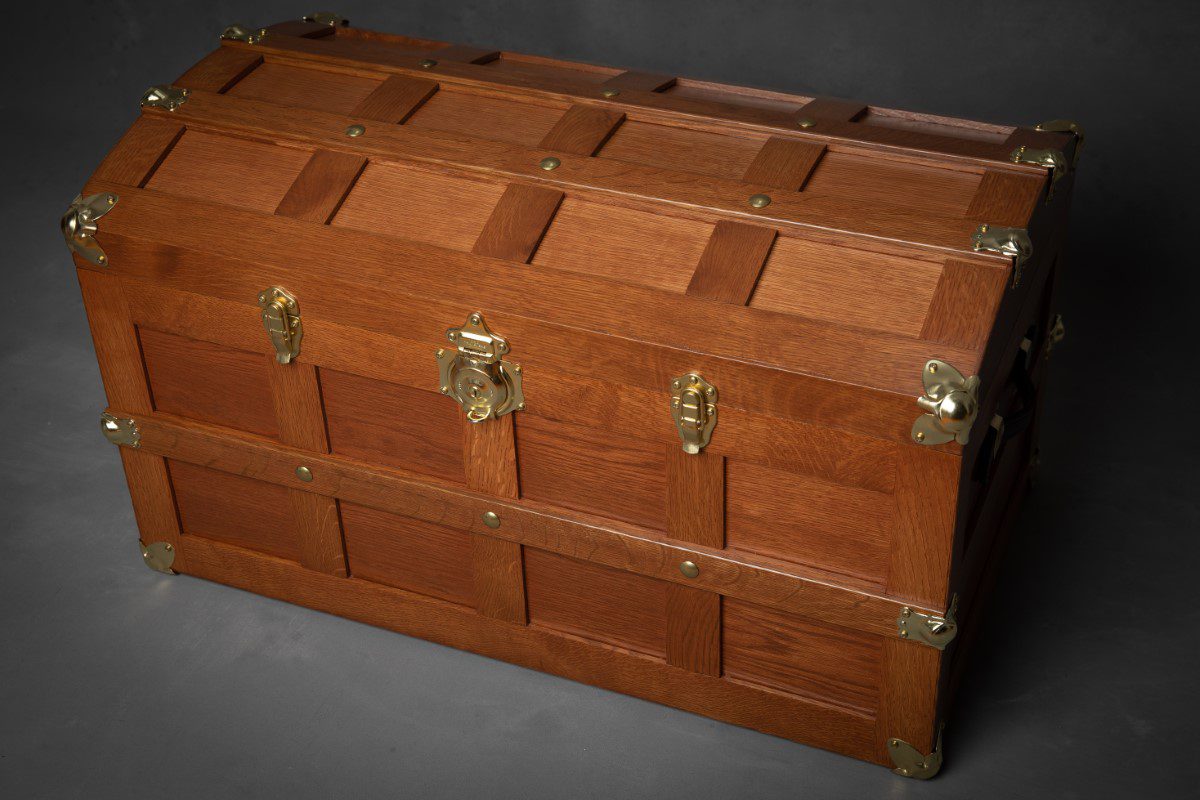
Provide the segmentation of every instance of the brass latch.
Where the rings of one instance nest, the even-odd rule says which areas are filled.
[[[525,409],[522,387],[522,371],[520,365],[502,360],[502,356],[509,352],[509,346],[505,339],[494,334],[489,330],[481,314],[477,312],[471,314],[462,328],[450,328],[445,335],[455,347],[451,349],[442,348],[435,351],[439,367],[440,391],[458,401],[463,408],[470,422],[476,423]]]
[[[186,102],[190,93],[188,89],[167,85],[151,86],[143,95],[140,105],[144,107],[151,107],[162,108],[168,111],[174,111]]]
[[[717,421],[717,389],[697,373],[688,373],[672,380],[671,413],[683,445],[684,453],[697,454],[708,444]]]
[[[258,297],[262,322],[276,353],[276,359],[279,364],[287,364],[300,353],[300,344],[303,332],[297,301],[290,293],[280,287],[275,286],[261,292]]]
[[[269,32],[266,28],[253,28],[240,24],[235,23],[226,27],[220,35],[220,39],[242,42],[248,44],[254,44],[259,42],[267,36]]]
[[[957,634],[957,623],[955,617],[959,598],[955,593],[952,597],[949,609],[942,615],[928,615],[914,611],[907,606],[903,608],[898,619],[898,635],[902,638],[915,640],[940,650],[944,650]]]
[[[1014,259],[1014,266],[1012,287],[1018,287],[1024,265],[1032,255],[1032,242],[1025,229],[1010,227],[997,227],[985,223],[980,225],[972,236],[972,245],[974,250],[1000,253]]]
[[[938,445],[954,440],[963,445],[968,443],[969,431],[979,411],[979,393],[980,381],[977,376],[966,378],[951,365],[936,359],[930,359],[926,364],[922,374],[924,394],[916,399],[917,405],[927,412],[916,419],[912,428],[911,435],[916,442],[926,445]]]
[[[140,432],[134,419],[117,417],[109,412],[102,412],[100,423],[102,432],[109,442],[119,446],[127,446],[135,449],[140,447]]]
[[[61,229],[66,243],[71,250],[90,262],[105,267],[108,262],[107,256],[94,237],[97,230],[96,220],[108,213],[118,200],[118,195],[107,193],[89,195],[86,199],[81,194],[76,197],[61,220]]]

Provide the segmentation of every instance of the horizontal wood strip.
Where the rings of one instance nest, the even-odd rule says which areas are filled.
[[[625,71],[606,80],[602,86],[609,88],[614,88],[622,91],[629,90],[647,92],[660,92],[673,86],[677,82],[677,77],[665,75],[635,71]]]
[[[175,81],[174,85],[183,88],[220,93],[225,92],[260,65],[264,61],[260,54],[227,48],[220,48],[207,56],[191,68]]]
[[[400,124],[404,122],[438,91],[438,84],[432,81],[401,76],[391,76],[377,87],[355,107],[353,114],[355,118],[365,120],[376,120],[388,123]]]
[[[471,64],[487,64],[499,58],[501,53],[497,50],[482,48],[459,44],[452,44],[447,47],[431,51],[430,55],[435,57],[439,62],[457,62]]]
[[[866,105],[859,102],[829,97],[819,97],[802,106],[799,113],[800,118],[808,117],[817,120],[835,120],[841,122],[852,122],[868,110]]]
[[[366,165],[366,159],[359,156],[325,150],[317,150],[305,165],[274,212],[279,215],[318,224],[327,224],[335,214]]]
[[[769,187],[776,187],[792,191],[801,191],[826,151],[825,144],[773,137],[766,141],[747,170],[743,179],[746,183]]]
[[[201,540],[187,542],[188,574],[381,627],[625,693],[863,759],[878,760],[873,744],[874,726],[870,716],[799,697],[783,695],[704,675],[680,671],[656,660],[533,627],[512,627],[454,604],[355,579],[341,579],[306,571],[285,561],[232,546]]]
[[[541,142],[541,147],[559,152],[588,156],[595,155],[619,127],[625,118],[625,113],[581,105],[572,105],[545,136]]]
[[[803,568],[763,558],[748,562],[714,549],[670,543],[634,526],[603,523],[582,515],[565,516],[546,506],[526,501],[517,503],[436,484],[400,470],[377,467],[332,455],[309,454],[260,437],[157,414],[136,414],[144,451],[242,476],[315,493],[465,531],[501,539],[672,582],[695,587],[887,637],[896,636],[896,620],[903,605],[885,597],[849,589],[807,576]],[[298,458],[312,464],[313,482],[300,483],[293,473]],[[688,559],[699,565],[698,577],[690,579],[681,574],[677,565]],[[491,510],[501,518],[499,528],[485,527],[481,515]]]
[[[563,193],[553,189],[522,184],[510,184],[496,205],[473,247],[472,252],[478,255],[525,263],[530,261],[548,227],[563,198]]]
[[[563,158],[561,167],[549,172],[538,167],[546,151],[526,149],[516,145],[406,126],[376,127],[360,138],[346,137],[344,131],[355,118],[285,107],[229,95],[193,92],[188,102],[173,112],[150,108],[144,114],[163,115],[205,129],[294,141],[318,148],[347,152],[368,157],[429,163],[510,180],[515,178],[556,188],[571,187],[576,194],[602,194],[605,202],[715,221],[729,218],[775,225],[795,235],[868,249],[884,248],[891,252],[927,259],[950,253],[966,259],[994,260],[997,256],[972,250],[970,236],[975,226],[957,216],[925,213],[897,205],[873,207],[871,214],[864,214],[861,203],[839,197],[798,193],[778,196],[764,209],[752,209],[747,200],[758,188],[748,184],[596,157],[584,159]]]
[[[184,125],[169,119],[140,117],[106,156],[89,180],[88,185],[101,181],[136,187],[143,187],[185,131]],[[90,190],[85,187],[84,194],[92,194]]]
[[[776,230],[758,226],[722,221],[716,225],[686,290],[687,295],[743,306],[749,302],[776,236]]]

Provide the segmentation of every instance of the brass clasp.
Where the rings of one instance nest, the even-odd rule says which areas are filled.
[[[300,344],[303,332],[297,301],[290,293],[277,286],[265,290],[259,294],[258,299],[263,325],[276,352],[276,359],[279,364],[287,364],[300,353]]]
[[[951,365],[936,359],[931,359],[926,364],[922,374],[924,394],[916,399],[918,406],[927,412],[916,419],[910,435],[916,442],[926,445],[942,444],[954,440],[961,444],[967,444],[970,429],[979,411],[979,391],[980,381],[977,376],[966,378]]]
[[[71,250],[90,262],[105,267],[108,262],[107,256],[96,240],[95,235],[98,229],[96,221],[109,212],[118,200],[118,196],[110,193],[103,193],[86,196],[77,195],[62,218],[60,226],[66,243]]]
[[[440,392],[458,401],[463,408],[470,422],[475,423],[525,409],[522,387],[522,373],[520,365],[505,361],[501,358],[510,350],[506,340],[492,333],[488,328],[480,312],[471,314],[462,328],[450,328],[445,335],[455,347],[437,349],[436,356],[439,366]]]
[[[671,413],[686,453],[697,454],[709,443],[712,431],[717,421],[717,389],[697,373],[689,373],[676,378],[672,382]]]

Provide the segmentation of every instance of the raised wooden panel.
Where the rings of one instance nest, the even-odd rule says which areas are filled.
[[[505,185],[472,180],[393,164],[372,163],[367,166],[332,221],[332,225],[395,236],[464,251],[470,251],[505,189]]]
[[[183,125],[171,121],[142,116],[135,122],[118,143],[108,154],[92,176],[91,181],[108,181],[129,186],[143,187],[185,131]]]
[[[667,583],[636,574],[604,567],[526,547],[525,572],[530,623],[640,653],[665,659]]]
[[[890,494],[828,483],[788,471],[774,469],[731,458],[726,460],[726,543],[729,548],[774,557],[860,578],[881,586],[886,578],[894,501]]]
[[[168,463],[184,536],[197,536],[243,547],[298,562],[300,555],[298,537],[294,528],[287,489],[277,485],[170,459]]]
[[[217,202],[266,213],[273,213],[311,156],[309,151],[282,147],[258,142],[188,130],[180,139],[146,184],[146,188],[210,202]]]
[[[891,109],[869,108],[866,113],[856,121],[866,126],[890,128],[895,130],[919,132],[955,138],[997,143],[1004,142],[1012,131],[1010,127],[932,117]],[[958,122],[966,124],[947,124],[952,122]]]
[[[838,197],[894,205],[932,214],[963,215],[970,205],[981,179],[980,172],[954,170],[868,157],[830,150],[819,162],[804,188],[806,194]]]
[[[321,371],[321,384],[325,407],[331,452],[376,465],[393,466],[459,483],[464,481],[462,453],[461,409],[454,401],[437,393],[327,369]],[[436,367],[431,353],[430,364]]]
[[[463,133],[481,138],[512,142],[532,147],[536,147],[568,108],[568,104],[545,105],[477,95],[445,87],[426,102],[405,124],[414,127]]]
[[[343,502],[341,508],[350,576],[470,606],[474,605],[471,551],[471,534],[432,523]]]
[[[934,295],[941,272],[941,263],[918,261],[793,238],[780,237],[775,242],[749,303],[754,308],[798,314],[809,318],[917,337],[921,332],[926,312]]]
[[[677,441],[666,445],[668,532],[672,538],[719,549],[725,546],[725,457],[704,449],[699,454],[687,454]]]
[[[279,105],[310,109],[329,113],[348,115],[381,83],[379,79],[270,63],[263,63],[229,90],[230,95]]]
[[[791,191],[799,191],[803,189],[814,169],[825,153],[826,146],[820,143],[794,140],[780,137],[772,137],[765,142],[742,178],[744,182],[765,187],[776,187]]]
[[[647,442],[617,431],[606,431],[550,420],[527,414],[518,414],[516,420],[518,460],[522,497],[662,530],[665,526],[666,501],[665,450],[659,441]]]
[[[270,386],[266,354],[244,352],[209,342],[191,339],[141,327],[139,335],[155,408],[160,411],[275,438],[279,432]]]
[[[567,196],[532,261],[534,265],[543,266],[611,278],[681,293],[685,291],[713,230],[712,224],[651,214],[641,211],[578,200]]]
[[[722,605],[722,658],[724,674],[730,678],[844,705],[870,713],[878,707],[883,643],[879,637],[822,624],[788,613],[731,598],[724,598]]]
[[[602,157],[647,164],[658,167],[699,173],[734,180],[740,180],[762,146],[762,140],[744,136],[738,137],[642,122],[627,121],[618,128],[599,153]]]

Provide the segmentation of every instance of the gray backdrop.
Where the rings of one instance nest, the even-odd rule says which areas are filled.
[[[1194,797],[1200,776],[1195,750],[1198,518],[1195,407],[1196,187],[1196,5],[1156,2],[995,3],[607,2],[500,3],[414,0],[389,6],[342,0],[339,10],[363,27],[778,89],[851,97],[879,104],[1015,124],[1065,116],[1085,123],[1089,137],[1076,190],[1071,260],[1061,291],[1069,338],[1057,351],[1042,446],[1043,475],[1021,518],[964,690],[947,728],[947,768],[932,784],[905,781],[884,769],[701,718],[185,577],[166,578],[143,568],[117,453],[96,431],[103,395],[71,264],[56,227],[59,214],[133,118],[144,87],[171,80],[210,49],[228,22],[270,23],[315,10],[291,3],[57,2],[24,6],[5,36],[3,244],[5,287],[0,331],[3,425],[0,465],[0,797],[31,797],[751,797]]]

